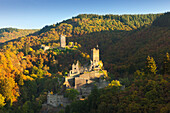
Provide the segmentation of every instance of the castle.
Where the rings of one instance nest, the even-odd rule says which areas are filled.
[[[78,60],[75,65],[73,62],[72,67],[72,68],[69,72],[65,78],[64,76],[64,81],[63,86],[66,88],[64,89],[73,88],[77,90],[78,90],[79,94],[76,98],[81,100],[85,98],[90,94],[95,82],[95,85],[99,88],[103,88],[107,86],[108,86],[108,82],[104,79],[100,79],[103,78],[104,78],[107,72],[106,70],[102,70],[102,65],[103,67],[102,61],[100,61],[99,54],[99,50],[97,45],[97,48],[95,48],[91,49],[91,57],[90,64],[88,65],[80,66]],[[62,95],[54,94],[54,95],[49,92],[48,91],[47,100],[47,104],[52,106],[55,107],[56,107],[62,104],[64,107],[72,102]],[[63,42],[64,44],[64,41]]]
[[[98,88],[103,88],[107,86],[108,84],[108,82],[103,79],[107,74],[107,70],[103,70],[103,65],[102,61],[100,61],[98,44],[97,47],[92,49],[91,50],[91,55],[90,64],[88,64],[88,63],[82,66],[81,67],[79,61],[77,61],[75,65],[73,62],[72,67],[72,69],[68,72],[67,76],[63,78],[63,90],[65,90],[71,88],[78,90],[79,94],[76,98],[81,100],[84,99],[90,94],[93,87],[94,87],[94,83]],[[48,91],[47,98],[47,105],[50,105],[54,107],[61,105],[64,107],[72,102],[62,94],[52,94],[49,92]],[[66,39],[65,35],[61,35],[60,38],[60,47],[56,47],[61,50],[67,48],[65,47],[71,48],[75,45],[74,44],[73,42],[68,42],[71,43],[71,44],[67,46],[66,43]],[[43,50],[45,51],[52,48],[52,47],[41,45],[41,48],[45,49]]]
[[[76,64],[73,63],[72,68],[72,70],[70,70],[68,75],[65,79],[64,86],[65,84],[66,88],[72,88],[80,90],[80,88],[84,85],[89,84],[93,82],[92,79],[104,77],[104,75],[101,71],[103,70],[101,69],[100,68],[99,53],[99,49],[93,48],[91,51],[91,58],[90,65],[80,67],[78,60]]]
[[[58,47],[54,47],[46,46],[43,44],[39,47],[45,51],[51,49],[56,48],[60,50],[64,50],[66,47],[71,48],[75,47],[74,46],[74,42],[69,42],[69,45],[66,45],[66,39],[65,35],[60,35],[60,46]]]

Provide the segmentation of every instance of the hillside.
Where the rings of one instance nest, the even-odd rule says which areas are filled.
[[[129,31],[111,31],[99,32],[83,35],[79,37],[77,37],[69,38],[70,41],[75,41],[81,44],[82,46],[82,51],[88,51],[89,55],[90,53],[89,49],[95,47],[98,43],[101,50],[101,55],[102,59],[105,63],[107,69],[109,69],[109,72],[114,73],[120,72],[118,73],[126,72],[128,71],[133,73],[133,72],[131,68],[135,68],[133,69],[134,71],[137,69],[141,68],[145,63],[143,62],[146,58],[149,54],[149,56],[153,56],[156,60],[160,67],[157,68],[161,68],[161,59],[166,52],[170,52],[169,47],[170,49],[170,30],[169,26],[170,26],[167,22],[164,27],[162,23],[161,26],[155,25],[161,22],[163,23],[166,21],[162,21],[158,18],[157,18],[152,25],[146,25],[138,29]],[[168,15],[170,17],[170,13],[166,13],[166,14],[159,17],[163,20],[169,21]]]
[[[19,49],[24,51],[24,45],[26,43],[35,50],[39,49],[41,44],[44,44],[52,46],[59,46],[59,34],[66,34],[68,41],[79,42],[82,46],[81,51],[86,52],[90,55],[90,48],[94,47],[98,44],[101,51],[101,58],[105,63],[107,69],[112,73],[123,73],[128,71],[131,73],[145,64],[141,62],[149,55],[154,56],[160,65],[159,59],[167,52],[169,52],[168,48],[170,44],[169,43],[169,29],[168,25],[162,27],[157,24],[160,23],[164,24],[164,22],[168,23],[170,21],[168,20],[169,12],[164,14],[156,14],[134,15],[106,15],[82,14],[72,18],[56,24],[50,26],[46,26],[39,31],[31,35],[26,38],[21,38],[13,42],[10,42],[9,45],[13,44],[13,50]],[[129,70],[133,67],[133,71]],[[6,49],[6,46],[2,47]],[[139,64],[136,67],[135,64]]]
[[[125,97],[133,93],[132,98],[136,93],[134,88],[138,88],[138,92],[143,92],[143,90],[147,90],[147,87],[143,88],[134,86],[140,86],[138,83],[145,85],[150,85],[149,81],[160,84],[162,89],[157,91],[162,92],[159,96],[167,97],[168,94],[163,95],[168,89],[166,88],[167,84],[166,78],[169,73],[169,56],[167,52],[170,52],[170,29],[168,25],[170,12],[163,14],[156,14],[134,15],[106,15],[82,14],[62,22],[50,26],[46,26],[41,30],[30,35],[18,38],[15,40],[4,43],[1,47],[0,52],[0,112],[15,112],[19,113],[26,112],[39,112],[43,103],[46,102],[47,91],[60,92],[62,88],[62,77],[66,76],[71,67],[71,64],[76,62],[77,59],[83,64],[89,61],[90,49],[99,45],[101,59],[109,73],[109,80],[118,79],[127,86],[131,85],[132,91],[129,87],[128,92],[124,92]],[[40,48],[41,44],[47,45],[53,47],[59,47],[59,36],[62,34],[66,34],[67,38],[67,43],[71,41],[75,42],[75,48],[62,50],[57,49],[53,49],[46,51]],[[150,75],[148,75],[149,71],[143,71],[146,67],[146,59],[149,55],[155,59],[157,67],[157,72],[160,76],[156,74],[156,71]],[[96,97],[101,95],[103,99],[108,100],[104,95],[109,95],[114,100],[116,98],[110,93],[114,94],[113,89],[108,89],[103,90],[106,94],[103,95],[99,93]],[[100,104],[100,107],[88,106],[87,113],[91,110],[97,112],[99,108],[103,108],[104,104]],[[5,32],[10,34],[10,32],[18,32],[18,29],[3,30],[1,32]],[[159,99],[160,105],[159,110],[167,106],[166,101],[162,103]],[[150,99],[150,90],[144,92],[147,93],[146,97]],[[121,95],[121,100],[131,104],[131,101],[125,100]],[[141,69],[141,71],[136,74],[133,73],[138,69]],[[136,100],[134,105],[139,106],[140,103]],[[126,108],[134,106],[130,104],[131,105],[124,105]],[[144,75],[145,79],[139,79],[141,75]],[[107,105],[108,101],[103,101],[102,102]],[[118,105],[116,109],[123,107]],[[89,102],[96,102],[93,99]],[[117,91],[115,95],[120,95]],[[119,101],[115,100],[111,104]],[[139,94],[139,95],[144,97],[142,93]],[[146,104],[149,105],[148,99]],[[139,78],[134,78],[139,75]],[[137,79],[137,82],[133,81]],[[151,103],[155,103],[152,100]],[[86,103],[84,104],[91,105]],[[152,60],[151,64],[153,64]]]
[[[94,32],[109,31],[120,30],[124,30],[128,31],[139,28],[145,25],[151,24],[155,19],[161,15],[162,14],[154,14],[136,15],[104,15],[86,14],[80,14],[80,15],[64,21],[60,23],[54,24],[50,26],[46,26],[42,29],[40,30],[38,34],[47,34],[45,35],[56,33],[56,31],[58,35],[62,34],[66,34],[68,38],[69,37],[77,35],[79,36],[85,34]]]
[[[39,30],[35,29],[24,29],[10,28],[3,28],[1,29],[0,30],[0,43],[3,43],[10,40],[19,38],[20,37],[26,36],[35,32]]]

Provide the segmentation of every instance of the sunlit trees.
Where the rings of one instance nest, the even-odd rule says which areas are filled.
[[[156,74],[157,70],[156,71],[157,67],[156,64],[153,58],[153,57],[148,56],[147,58],[146,67],[146,72],[150,74]]]
[[[65,74],[71,68],[71,64],[78,60],[79,60],[82,65],[87,63],[90,58],[89,54],[91,48],[95,47],[98,43],[100,46],[101,58],[104,63],[100,65],[105,67],[109,73],[108,75],[112,80],[108,87],[101,89],[94,88],[87,100],[76,103],[76,101],[73,106],[73,113],[83,109],[85,113],[90,112],[144,112],[148,111],[155,112],[168,112],[168,103],[167,105],[169,94],[168,81],[162,75],[158,75],[160,67],[156,68],[157,67],[153,58],[148,56],[146,65],[144,70],[136,71],[135,76],[133,74],[134,71],[144,66],[145,62],[144,58],[149,54],[155,58],[159,65],[161,61],[160,56],[166,51],[169,46],[168,40],[169,33],[169,29],[167,28],[149,26],[158,15],[100,15],[86,14],[84,15],[80,15],[71,19],[49,26],[45,27],[33,35],[19,38],[18,40],[9,42],[3,45],[0,54],[0,106],[4,109],[12,109],[4,112],[38,112],[41,107],[41,104],[46,101],[47,90],[51,90],[55,93],[60,91],[62,82],[62,78]],[[40,48],[41,44],[57,47],[59,46],[59,38],[60,34],[65,34],[68,38],[68,42],[77,42],[74,49],[68,49],[61,51],[58,49],[44,51]],[[167,78],[169,73],[169,55],[167,54],[164,60],[163,67],[163,71]],[[66,94],[70,99],[74,101],[77,94],[77,91],[66,90]],[[121,83],[126,86],[125,90],[120,90]],[[15,107],[10,107],[14,101],[16,101]]]
[[[5,104],[5,97],[2,96],[2,94],[0,94],[0,108],[4,106]]]
[[[108,87],[119,86],[123,86],[119,83],[121,82],[117,80],[112,80],[111,83],[109,83]]]
[[[9,77],[11,78],[8,78],[0,79],[0,91],[4,97],[5,97],[7,101],[9,101],[12,106],[13,101],[16,101],[18,96],[19,96],[19,91],[18,87],[13,78]]]

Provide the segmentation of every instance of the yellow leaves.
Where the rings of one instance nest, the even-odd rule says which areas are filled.
[[[29,70],[24,70],[24,74],[28,75],[29,74]]]
[[[23,80],[28,81],[28,80],[33,81],[34,79],[33,78],[29,76],[23,75]]]
[[[37,78],[37,76],[38,75],[34,74],[29,75],[34,78]]]
[[[102,67],[103,69],[103,62],[100,60],[98,64],[99,64],[99,67],[102,71],[105,76],[106,79],[108,77],[107,70],[103,70]]]
[[[35,51],[30,47],[29,50],[31,51]]]
[[[5,104],[5,97],[2,96],[2,94],[0,94],[0,108],[4,106]]]
[[[108,87],[119,86],[123,86],[119,83],[121,82],[117,80],[113,80],[108,86]]]
[[[2,92],[2,94],[7,100],[11,100],[11,103],[16,100],[19,95],[19,91],[18,88],[17,83],[15,83],[14,79],[10,77],[8,79],[7,77],[3,79],[0,79],[0,92]]]
[[[78,48],[78,46],[74,46],[74,48]]]
[[[156,64],[153,58],[153,57],[148,56],[147,59],[146,68],[148,72],[148,73],[152,73],[156,74],[157,70],[156,71],[157,67]]]
[[[86,53],[82,53],[84,52],[81,53],[82,57],[89,59],[90,57],[91,56]]]
[[[78,44],[78,47],[81,48],[81,46],[82,45]]]
[[[100,60],[98,64],[99,64],[100,68],[101,70],[103,66],[103,62]]]
[[[83,57],[87,56],[84,54],[86,53],[81,52],[83,53],[81,53]]]
[[[90,55],[87,55],[86,58],[89,59],[90,57]]]

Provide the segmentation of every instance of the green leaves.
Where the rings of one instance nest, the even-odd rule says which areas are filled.
[[[76,89],[69,88],[71,89],[67,89],[66,92],[65,96],[69,98],[70,100],[75,101],[77,96],[79,93]]]

